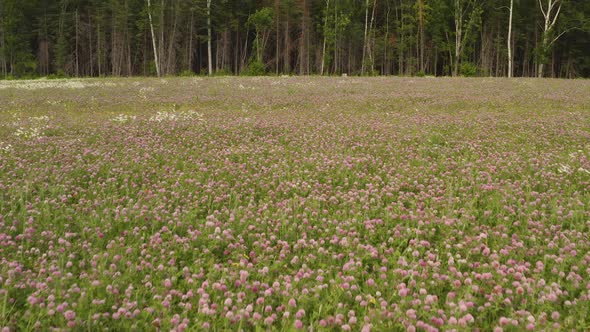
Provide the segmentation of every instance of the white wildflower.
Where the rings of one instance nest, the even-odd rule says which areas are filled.
[[[30,120],[36,122],[47,122],[49,121],[49,117],[45,115],[43,116],[35,117],[31,117]]]
[[[13,148],[11,144],[7,144],[0,142],[0,152],[3,153],[11,153],[13,150]]]
[[[559,166],[558,171],[560,173],[564,173],[571,174],[572,172],[572,170],[570,166],[564,164],[560,164],[560,168]]]
[[[119,114],[119,115],[112,119],[111,120],[111,121],[121,123],[125,123],[131,121],[136,120],[137,117],[124,114]]]
[[[154,116],[150,117],[149,121],[153,122],[172,121],[186,121],[195,120],[199,122],[205,122],[204,118],[202,113],[197,112],[193,110],[189,110],[187,111],[183,111],[177,112],[173,111],[169,112],[165,111],[161,111],[157,112]]]
[[[40,137],[42,132],[42,128],[37,127],[33,127],[27,128],[19,127],[14,134],[15,136],[26,139],[35,139]]]
[[[6,81],[0,83],[0,90],[5,89],[13,88],[17,89],[34,90],[55,88],[62,89],[81,89],[93,87],[108,86],[116,86],[117,84],[110,82],[86,80],[61,79],[57,80],[46,80],[42,79],[40,80],[28,80]]]
[[[148,98],[148,94],[156,90],[152,87],[144,87],[139,90],[139,97],[140,97],[147,100]]]

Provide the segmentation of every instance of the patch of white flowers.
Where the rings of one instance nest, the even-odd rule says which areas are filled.
[[[558,169],[558,172],[561,173],[571,174],[573,171],[571,167],[567,165],[563,164],[561,164]]]
[[[13,148],[11,144],[7,144],[0,142],[0,153],[11,153],[13,150]]]
[[[13,123],[16,125],[19,125],[14,134],[16,136],[20,138],[29,139],[34,139],[38,138],[42,136],[44,130],[48,127],[48,123],[50,119],[48,116],[44,115],[43,116],[33,117],[28,117],[28,122],[27,124],[31,126],[23,127],[21,123],[17,122]]]
[[[580,149],[576,151],[569,153],[569,159],[568,164],[559,164],[558,173],[572,174],[575,172],[581,173],[590,174],[590,170],[584,167],[584,166],[580,161],[583,159],[588,160],[588,156],[586,155],[585,151]],[[590,152],[590,146],[586,146],[588,152]]]
[[[138,117],[129,115],[123,114],[119,114],[119,115],[112,119],[111,120],[111,121],[119,123],[124,123],[135,120]]]
[[[142,87],[139,91],[139,97],[146,100],[148,99],[148,94],[156,90],[152,87]]]
[[[110,86],[114,86],[118,85],[112,82],[95,81],[63,79],[53,80],[48,80],[43,79],[39,80],[10,81],[0,82],[0,90],[5,89],[11,88],[29,90],[34,90],[54,88],[73,89],[82,89],[91,87]]]
[[[149,121],[153,122],[172,121],[188,121],[192,120],[200,122],[205,122],[204,118],[202,113],[197,112],[193,110],[189,110],[187,111],[179,111],[181,112],[173,111],[170,112],[166,111],[161,111],[157,112],[154,116],[150,117]]]
[[[40,137],[42,132],[42,128],[38,127],[35,127],[25,128],[19,127],[14,134],[15,136],[26,139],[35,139]]]
[[[49,117],[45,115],[43,116],[35,117],[31,117],[30,120],[34,122],[47,122],[49,121]]]

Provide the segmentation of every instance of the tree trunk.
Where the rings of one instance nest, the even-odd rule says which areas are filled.
[[[156,38],[155,36],[153,24],[151,12],[151,0],[148,0],[148,15],[151,33],[154,56],[154,60],[156,68],[157,76],[161,78],[161,74],[158,56],[158,51],[156,43]],[[99,47],[100,49],[100,45],[99,43]],[[99,63],[99,67],[100,69],[100,65]]]
[[[6,59],[3,52],[5,44],[5,41],[4,32],[1,24],[0,26],[0,50],[2,50],[2,52],[0,52],[0,66],[2,70],[2,76],[6,77],[7,75],[7,64]]]
[[[89,54],[90,68],[89,73],[91,77],[94,76],[94,66],[93,51],[92,32],[92,22],[91,17],[89,12],[88,15],[89,26],[88,30],[89,48]]]
[[[309,16],[309,12],[307,6],[307,0],[302,0],[302,13],[303,11],[301,22],[301,27],[300,48],[300,52],[299,56],[300,56],[299,62],[300,68],[299,70],[300,74],[305,75],[309,73],[307,71],[308,67],[307,61],[308,59],[307,43],[308,33],[307,23]]]
[[[544,21],[544,27],[542,35],[541,48],[541,55],[538,63],[538,67],[537,74],[538,78],[542,78],[544,73],[544,65],[546,61],[546,54],[548,49],[561,35],[561,34],[556,37],[553,41],[549,42],[549,35],[551,31],[554,27],[559,16],[561,8],[561,0],[548,0],[547,9],[545,10],[542,3],[542,0],[538,0],[541,11],[543,15]],[[553,13],[553,9],[557,9],[555,13]],[[558,6],[557,8],[554,6]]]
[[[366,58],[367,48],[367,44],[368,24],[369,2],[369,0],[366,0],[365,7],[366,5],[365,12],[365,23],[364,27],[363,48],[362,56],[361,71],[361,75],[364,75],[365,69]]]
[[[79,37],[78,39],[79,33],[79,32],[78,11],[76,8],[75,15],[75,62],[76,70],[75,68],[76,77],[79,77]]]
[[[424,9],[425,11],[424,4],[424,0],[418,0],[417,5],[418,3],[418,22],[419,50],[420,72],[424,72],[425,68],[424,67],[424,55],[425,43],[424,39],[425,31],[424,33],[425,27],[425,19],[424,14],[425,16]]]
[[[376,0],[374,0],[373,5],[370,23],[369,26],[368,38],[367,49],[367,55],[369,59],[371,73],[370,74],[372,75],[374,71],[374,56],[373,52],[374,36],[374,28],[373,30],[375,16],[376,4]]]
[[[291,72],[291,58],[290,56],[291,52],[290,33],[289,20],[287,15],[287,18],[285,22],[284,35],[284,42],[283,62],[284,72],[288,74]]]
[[[338,0],[335,0],[334,3],[334,60],[333,58],[334,65],[334,69],[333,73],[336,74],[338,73],[338,48],[339,44],[338,31],[338,15],[337,6]]]
[[[221,69],[220,66],[221,65],[220,52],[221,47],[220,46],[220,41],[219,37],[220,35],[218,32],[216,41],[215,60],[215,71],[217,72]]]
[[[496,32],[496,41],[495,39],[496,44],[495,57],[496,55],[495,66],[495,76],[498,77],[501,75],[500,72],[501,63],[500,58],[501,49],[500,46],[500,22],[498,19],[497,23]]]
[[[513,68],[512,47],[512,30],[513,10],[513,6],[514,0],[510,0],[509,17],[508,38],[507,36],[508,57],[508,76],[510,79],[513,75]]]
[[[274,4],[275,6],[275,18],[276,22],[275,30],[276,28],[275,35],[275,73],[278,77],[279,73],[279,68],[280,46],[279,48],[280,40],[279,36],[280,32],[280,9],[279,4],[280,0],[275,0]]]
[[[404,18],[403,5],[402,1],[400,0],[399,13],[398,15],[398,11],[396,8],[396,21],[400,22],[399,37],[400,42],[398,44],[398,74],[403,76],[404,72],[404,35],[403,31],[405,26]]]
[[[233,73],[237,75],[238,73],[239,75],[239,55],[240,43],[239,24],[237,27],[234,48],[233,47],[234,53],[234,64]]]
[[[167,61],[166,62],[166,68],[165,72],[171,74],[175,74],[175,62],[172,60],[175,60],[175,48],[174,43],[176,39],[176,35],[178,16],[178,12],[177,8],[173,8],[173,12],[174,16],[171,36],[169,37]]]
[[[245,36],[246,36],[242,53],[241,66],[240,66],[242,70],[246,65],[246,63],[248,52],[248,43],[249,27],[248,25]]]
[[[118,39],[118,35],[116,27],[116,18],[114,13],[113,12],[111,19],[113,23],[112,22],[111,33],[111,59],[110,57],[111,65],[111,75],[116,76],[118,76],[118,65],[117,67],[118,51],[117,45],[116,43]]]
[[[462,41],[463,13],[463,9],[460,5],[460,0],[455,0],[454,16],[455,28],[455,52],[453,62],[453,75],[454,77],[458,76],[459,72],[459,65],[462,47]]]
[[[326,0],[326,11],[324,16],[323,37],[322,55],[320,69],[320,75],[324,74],[325,61],[326,49],[327,40],[326,36],[328,27],[327,26],[328,17],[329,5],[329,0]]]
[[[191,10],[191,15],[189,33],[189,44],[187,58],[187,70],[191,72],[192,72],[193,52],[193,36],[194,16],[194,11]]]
[[[211,75],[213,74],[212,55],[212,37],[211,16],[211,0],[207,0],[207,31],[208,41],[207,45],[208,65],[208,74]]]
[[[98,74],[100,78],[102,75],[102,52],[101,43],[100,22],[98,22],[97,27],[97,54],[98,70]],[[153,34],[153,29],[152,32]]]
[[[384,50],[383,61],[382,74],[387,75],[391,74],[390,73],[390,64],[388,60],[388,51],[389,29],[389,23],[390,7],[388,2],[388,9],[386,15],[386,29],[384,37]]]
[[[159,52],[160,70],[162,75],[167,75],[165,65],[166,61],[165,56],[165,45],[164,41],[165,27],[165,1],[161,0],[160,17],[160,31]]]

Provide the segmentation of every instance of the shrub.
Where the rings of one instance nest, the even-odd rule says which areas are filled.
[[[266,74],[266,72],[265,65],[260,61],[254,59],[249,62],[249,63],[247,67],[242,73],[242,75],[249,76],[261,76]]]
[[[67,77],[64,71],[60,69],[55,74],[51,74],[47,76],[47,79],[62,79]]]
[[[191,70],[184,70],[178,74],[180,75],[178,76],[185,77],[190,77],[195,76],[195,73]]]
[[[461,76],[468,77],[473,77],[477,76],[477,73],[478,69],[476,65],[470,62],[465,62],[461,64],[460,71]]]
[[[214,76],[232,76],[232,72],[226,69],[222,69],[214,72]]]

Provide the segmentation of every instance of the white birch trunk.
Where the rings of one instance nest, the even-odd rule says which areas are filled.
[[[154,55],[154,59],[156,68],[157,76],[160,77],[161,75],[159,63],[158,53],[157,49],[156,40],[153,24],[151,12],[151,0],[148,0],[148,16],[149,20],[152,39],[152,43]],[[100,63],[99,66],[100,68]]]
[[[548,0],[546,11],[545,9],[542,0],[538,0],[540,8],[544,18],[544,23],[541,44],[541,52],[543,52],[543,57],[539,61],[538,68],[537,72],[538,78],[542,78],[544,73],[544,65],[545,61],[544,56],[549,46],[558,39],[561,35],[557,36],[553,41],[549,42],[549,35],[555,25],[560,13],[561,7],[561,0]],[[557,10],[554,12],[552,11]]]
[[[211,75],[213,74],[212,55],[212,38],[211,17],[211,0],[207,0],[207,27],[208,41],[207,45],[208,63],[208,74]]]
[[[513,68],[512,47],[512,30],[513,10],[513,6],[514,0],[510,0],[509,17],[508,38],[507,38],[508,60],[508,76],[510,79],[513,75]]]

